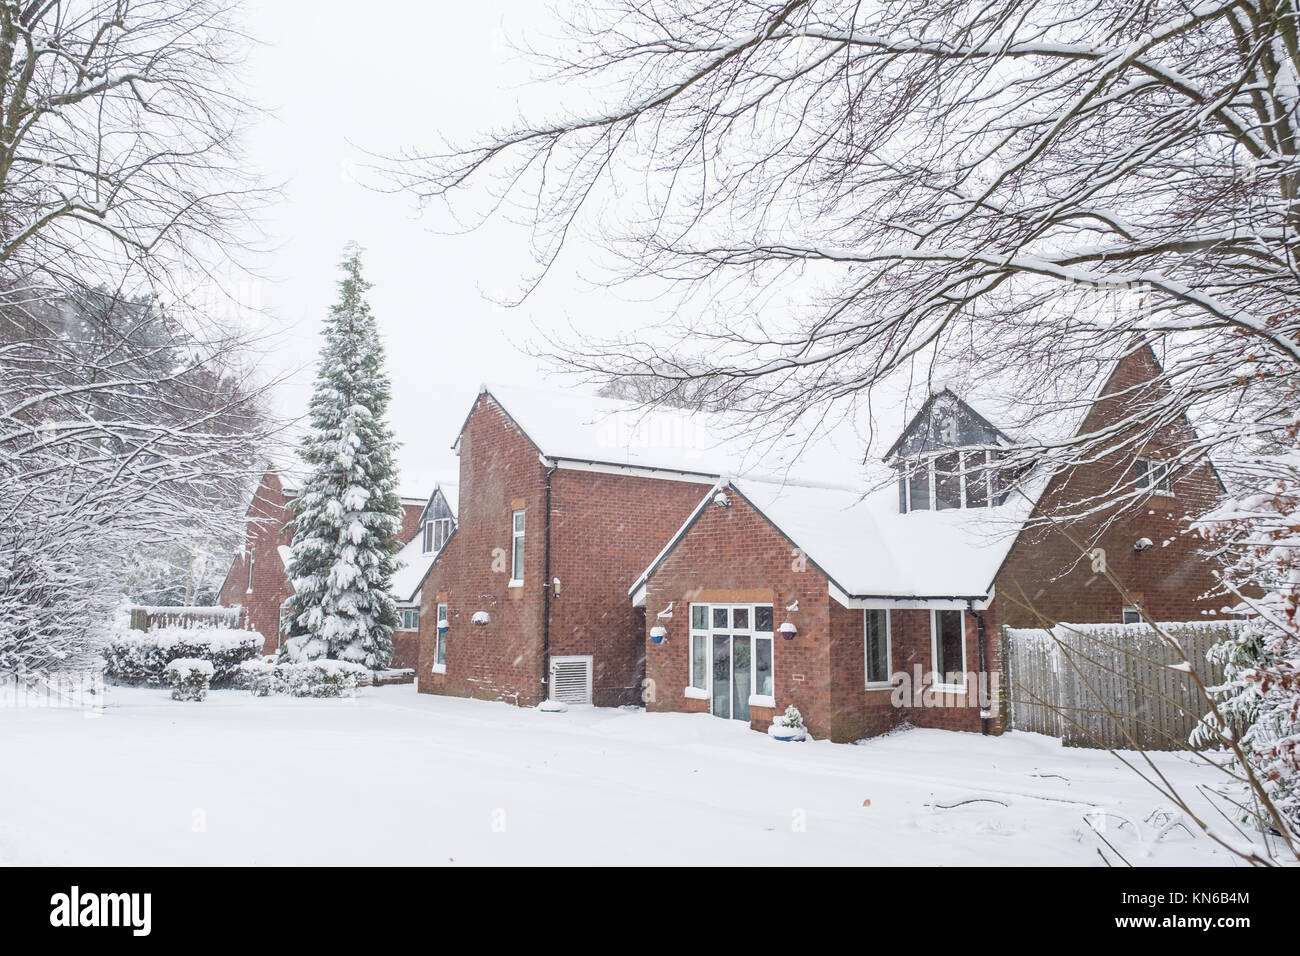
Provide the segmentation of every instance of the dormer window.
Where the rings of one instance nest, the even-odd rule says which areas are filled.
[[[991,507],[1002,504],[1008,496],[1007,482],[999,465],[999,450],[1010,445],[1010,439],[949,389],[944,389],[929,398],[884,457],[898,468],[899,512]]]
[[[425,554],[437,553],[441,551],[451,533],[452,523],[451,518],[439,518],[425,522],[423,530],[423,550]]]
[[[997,467],[998,451],[994,449],[950,450],[918,456],[899,462],[899,513],[914,511],[988,507],[1002,504],[1008,497]]]

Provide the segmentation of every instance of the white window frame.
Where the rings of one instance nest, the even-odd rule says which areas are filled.
[[[423,554],[435,554],[441,551],[450,535],[451,531],[451,519],[444,517],[425,521],[422,545]]]
[[[713,696],[712,638],[715,633],[738,637],[748,636],[750,640],[750,683],[747,705],[752,708],[756,706],[775,707],[775,690],[776,684],[775,651],[776,643],[775,606],[764,603],[754,604],[722,602],[702,603],[688,604],[689,643],[688,648],[688,683],[684,696],[709,700],[711,712]],[[771,648],[772,695],[757,694],[756,640],[769,640]],[[736,609],[748,609],[749,625],[744,628],[731,627],[717,628],[713,626],[713,609],[727,607],[729,614]],[[696,687],[694,644],[696,637],[702,637],[706,643],[704,687]],[[772,608],[772,631],[756,630],[756,613],[758,608]],[[694,610],[697,606],[704,608],[706,625],[703,629],[694,627]]]
[[[277,647],[282,646],[287,628],[286,625],[291,623],[292,616],[291,611],[291,597],[282,602],[279,609],[279,620],[277,632]]]
[[[526,535],[526,528],[525,509],[512,511],[511,553],[511,576],[508,587],[523,587],[523,566]]]
[[[1140,607],[1133,605],[1124,605],[1121,609],[1121,624],[1138,623],[1143,623]],[[1135,616],[1137,620],[1129,622],[1126,617],[1131,614]]]
[[[934,690],[943,693],[966,693],[967,658],[967,639],[965,613],[957,609],[932,609],[930,614],[931,630],[931,674]],[[959,614],[961,641],[961,664],[962,684],[943,683],[946,676],[938,670],[938,641],[939,635],[938,614],[946,612]]]
[[[1140,491],[1164,497],[1173,497],[1172,485],[1169,461],[1141,456],[1136,460],[1145,464],[1145,470],[1139,479],[1138,487]],[[1157,482],[1155,477],[1157,473],[1161,476]]]
[[[925,511],[937,511],[936,502],[936,474],[935,463],[938,457],[956,453],[959,457],[959,479],[961,503],[955,510],[979,509],[996,507],[995,499],[994,462],[990,457],[998,451],[998,447],[984,446],[964,449],[939,449],[926,452],[919,456],[903,461],[904,469],[908,468],[909,460],[913,468],[924,467],[926,471],[929,504]],[[984,456],[981,466],[986,490],[985,505],[972,506],[968,504],[967,487],[968,473],[979,469],[968,466],[968,457],[977,454]],[[901,474],[903,480],[906,504],[905,513],[913,513],[911,479],[904,470]]]
[[[255,556],[254,552],[249,551],[248,556],[248,576],[246,593],[253,594],[254,586],[254,578]]]
[[[871,681],[870,676],[870,660],[868,640],[868,615],[877,611],[885,615],[886,668],[887,674],[892,675],[892,615],[888,609],[874,608],[866,608],[863,612],[864,679],[866,689],[870,690],[891,689],[892,683],[888,676],[884,681]]]
[[[438,625],[444,621],[449,622],[449,610],[447,602],[437,602],[435,608],[435,625],[434,629],[435,645],[435,657],[432,666],[432,673],[446,674],[446,656],[447,652],[446,635]],[[440,656],[442,659],[442,663],[437,662]]]
[[[418,632],[419,628],[419,607],[399,606],[397,610],[399,618],[399,625],[397,631],[405,633]],[[414,612],[416,616],[416,622],[414,627],[407,627],[405,615],[409,612]]]

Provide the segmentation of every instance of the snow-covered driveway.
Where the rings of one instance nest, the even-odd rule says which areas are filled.
[[[355,702],[252,697],[243,691],[214,691],[204,704],[173,703],[163,691],[111,688],[103,714],[21,708],[0,710],[0,864],[486,864],[519,863],[718,864],[1100,864],[1098,841],[1083,818],[1095,806],[1144,820],[1162,800],[1107,753],[1063,749],[1052,739],[1019,733],[996,738],[915,729],[858,745],[777,743],[738,724],[709,717],[584,708],[553,715],[500,704],[416,694],[410,686],[368,689]],[[1106,834],[1134,865],[1231,863],[1226,853],[1178,828],[1156,844],[1145,824]],[[1161,769],[1188,787],[1215,780],[1212,772],[1164,754]],[[927,808],[974,797],[996,798],[948,810]]]

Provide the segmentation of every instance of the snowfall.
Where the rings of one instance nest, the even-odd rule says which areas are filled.
[[[1148,819],[1167,802],[1111,754],[1062,747],[1055,739],[1018,732],[998,738],[914,728],[856,744],[778,742],[738,722],[693,715],[582,707],[555,714],[498,703],[417,694],[410,685],[366,688],[353,700],[254,698],[244,690],[212,691],[205,702],[176,703],[162,690],[109,687],[96,708],[0,707],[0,863],[15,865],[542,864],[1105,865],[1098,850],[1115,859],[1088,821],[1105,810],[1104,838],[1133,865],[1232,865],[1232,857],[1206,837],[1176,825],[1162,836]],[[1196,785],[1216,783],[1217,772],[1177,754],[1158,755],[1159,769],[1197,800]]]

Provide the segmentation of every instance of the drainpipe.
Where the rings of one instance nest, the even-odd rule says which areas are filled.
[[[986,667],[985,644],[986,627],[983,612],[975,610],[973,600],[968,600],[969,611],[977,622],[977,641],[979,674],[981,679],[985,678]],[[983,715],[987,713],[981,704],[981,731],[984,736],[989,735],[989,718]]]
[[[553,586],[551,568],[551,524],[552,476],[559,466],[555,463],[542,461],[550,467],[545,476],[544,537],[544,596],[542,642],[542,700],[549,700],[549,634],[552,590]]]

